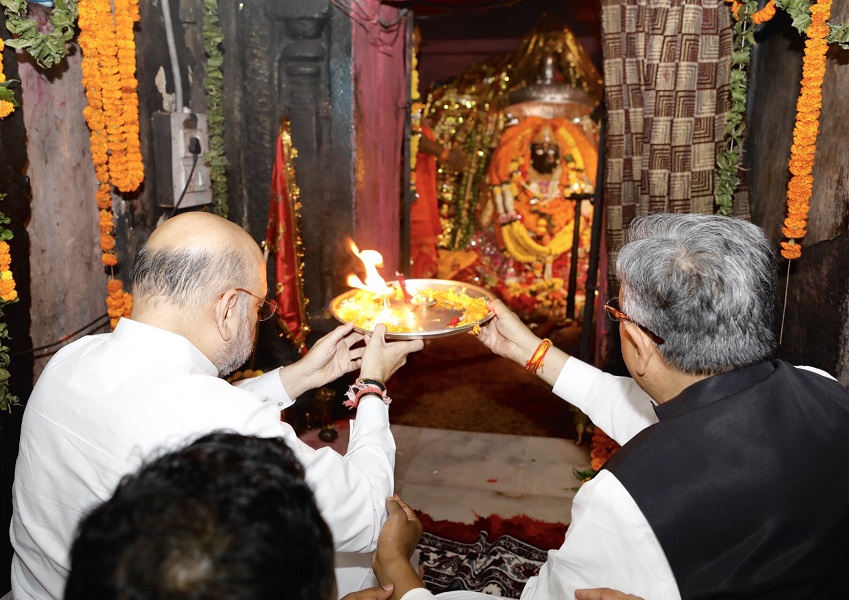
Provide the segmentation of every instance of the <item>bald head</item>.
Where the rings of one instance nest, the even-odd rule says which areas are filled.
[[[257,244],[246,231],[234,223],[210,213],[187,212],[167,220],[154,231],[138,253],[131,273],[132,289],[135,297],[141,302],[157,304],[164,302],[180,308],[194,308],[205,304],[229,288],[246,287],[257,289],[260,278],[264,282],[264,273],[261,269],[262,254]]]

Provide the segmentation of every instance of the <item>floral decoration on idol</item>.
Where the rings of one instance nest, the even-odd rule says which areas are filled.
[[[82,68],[82,79],[88,103],[83,113],[89,128],[92,158],[98,183],[96,196],[99,213],[101,261],[109,271],[107,309],[113,330],[121,316],[129,316],[132,306],[132,296],[123,290],[121,281],[114,278],[114,268],[118,263],[114,237],[114,216],[112,210],[112,187],[122,192],[132,192],[138,188],[144,176],[139,137],[138,104],[134,31],[134,25],[140,18],[137,0],[83,0],[79,1],[79,43],[83,53]]]
[[[18,298],[11,266],[12,259],[8,242],[13,236],[12,231],[4,226],[10,223],[10,218],[0,211],[0,318],[4,317],[3,310],[8,304],[16,302]],[[10,363],[9,348],[3,341],[9,338],[8,327],[5,322],[0,321],[0,410],[9,411],[12,405],[16,405],[20,403],[18,398],[10,393],[9,388],[10,373],[8,369]],[[5,199],[6,194],[0,194],[0,200]]]
[[[594,188],[597,153],[592,143],[578,126],[564,118],[550,119],[529,117],[504,132],[490,163],[489,180],[498,218],[498,232],[507,254],[515,260],[531,266],[538,277],[548,279],[553,276],[553,262],[572,248],[576,218],[574,196],[591,194]],[[539,173],[531,166],[531,144],[555,144],[558,149],[557,164],[550,173]]]

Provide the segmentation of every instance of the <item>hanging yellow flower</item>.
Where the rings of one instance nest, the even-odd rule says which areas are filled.
[[[18,294],[15,288],[15,281],[11,269],[11,262],[10,247],[6,241],[0,241],[0,299],[4,302],[12,302],[17,299]]]
[[[114,329],[121,317],[129,317],[132,309],[132,296],[128,293],[123,291],[121,281],[113,278],[107,282],[108,295],[106,300],[107,308],[107,312],[110,318],[110,324],[112,329]]]
[[[0,37],[0,118],[4,118],[14,112],[16,106],[13,93],[4,85],[7,80],[4,70],[2,53],[5,48],[5,41]]]
[[[797,114],[789,163],[791,175],[787,190],[787,215],[782,232],[789,240],[781,243],[781,255],[789,261],[801,257],[801,245],[796,241],[805,236],[813,184],[812,170],[814,163],[822,100],[822,90],[828,45],[826,38],[829,32],[827,21],[831,11],[831,0],[822,0],[811,6],[811,23],[808,28],[803,61],[801,92],[797,104]]]

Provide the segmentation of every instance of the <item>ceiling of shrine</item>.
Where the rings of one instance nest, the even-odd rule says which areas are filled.
[[[568,28],[575,35],[600,72],[601,68],[600,33],[600,1],[588,0],[384,0],[384,4],[412,10],[422,35],[420,59],[423,86],[454,76],[466,66],[486,60],[486,56],[512,53],[523,36],[539,27]]]

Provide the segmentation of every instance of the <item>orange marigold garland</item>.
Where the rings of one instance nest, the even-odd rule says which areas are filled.
[[[822,100],[822,87],[825,70],[829,28],[827,22],[831,12],[831,0],[822,0],[810,6],[811,22],[806,31],[807,37],[804,54],[800,95],[797,104],[797,114],[789,165],[791,176],[787,190],[787,215],[782,232],[789,240],[781,243],[781,255],[789,261],[801,257],[801,245],[796,241],[805,236],[813,184],[813,169]]]
[[[110,325],[113,330],[121,317],[129,317],[132,310],[132,295],[122,290],[122,281],[112,278],[107,283],[108,295],[106,301],[108,314],[110,318]]]
[[[3,61],[3,57],[2,53],[5,48],[5,41],[0,37],[0,119],[4,118],[14,112],[17,104],[13,91],[9,89],[6,76],[4,72]]]
[[[769,0],[762,8],[751,15],[751,20],[756,24],[761,24],[769,21],[775,16],[776,10],[775,0]],[[731,12],[735,19],[739,20],[740,18],[739,13],[743,3],[737,0],[725,0],[726,2],[731,4]]]
[[[613,440],[602,430],[595,426],[592,438],[591,447],[591,467],[594,472],[600,471],[609,458],[618,451],[620,447],[618,443]]]
[[[83,52],[82,79],[88,101],[83,113],[89,127],[92,158],[98,182],[96,197],[99,215],[101,258],[102,264],[110,269],[119,263],[115,247],[111,187],[124,192],[136,190],[143,179],[143,166],[140,152],[135,48],[133,28],[139,17],[138,0],[115,0],[114,7],[109,0],[79,0],[79,43]],[[108,285],[107,309],[113,329],[119,318],[131,314],[132,296],[123,291],[121,282],[111,275]]]
[[[4,317],[3,309],[6,305],[17,301],[18,295],[15,286],[15,281],[11,269],[11,257],[9,245],[6,240],[13,239],[13,232],[5,227],[11,219],[0,211],[0,318]],[[9,389],[10,374],[8,367],[10,363],[9,348],[4,342],[9,336],[7,323],[0,321],[0,410],[10,410],[11,406],[20,404],[19,398],[11,393]],[[6,194],[0,194],[0,200],[5,199]]]
[[[11,269],[11,257],[9,244],[5,241],[0,241],[0,301],[7,303],[13,302],[17,299],[18,295],[16,290],[16,286]]]

